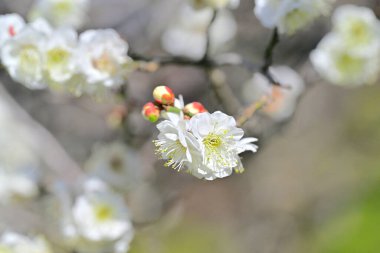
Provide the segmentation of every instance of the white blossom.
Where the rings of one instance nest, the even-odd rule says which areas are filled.
[[[163,159],[167,160],[165,166],[170,166],[179,171],[183,170],[199,178],[203,178],[207,180],[212,180],[216,178],[222,178],[230,175],[232,171],[241,172],[244,170],[240,159],[239,154],[246,151],[256,152],[257,146],[251,143],[258,139],[252,138],[246,138],[242,139],[244,133],[242,129],[236,127],[236,121],[231,117],[221,112],[215,112],[212,114],[206,112],[197,114],[189,120],[185,120],[181,114],[177,115],[172,113],[168,113],[169,120],[164,120],[156,126],[160,132],[158,139],[154,141],[157,148],[156,151]]]
[[[254,12],[256,16],[265,27],[270,28],[278,27],[280,33],[292,34],[309,24],[321,15],[327,14],[330,10],[333,0],[256,0]]]
[[[26,199],[30,199],[37,196],[39,192],[37,181],[34,175],[26,171],[7,169],[3,167],[0,167],[0,203],[7,204],[16,201]]]
[[[268,99],[268,103],[260,111],[260,113],[268,116],[275,121],[279,122],[287,119],[292,116],[296,106],[298,98],[302,93],[304,89],[304,82],[301,76],[294,70],[286,66],[272,66],[269,70],[275,80],[280,82],[282,86],[274,86],[262,73],[255,73],[252,78],[244,86],[242,96],[247,103],[251,103],[255,101],[259,101],[265,95]]]
[[[124,200],[121,196],[112,191],[101,181],[95,179],[91,179],[85,182],[84,192],[75,198],[74,203],[72,203],[71,198],[61,188],[57,193],[61,201],[62,221],[62,233],[67,246],[80,253],[104,253],[108,252],[123,253],[127,252],[134,233],[132,225],[129,216],[129,212]]]
[[[39,89],[47,87],[43,77],[43,56],[41,52],[42,48],[45,46],[46,40],[46,36],[42,33],[31,26],[28,26],[11,39],[7,41],[1,49],[1,57],[3,65],[7,68],[8,72],[13,79],[19,82],[28,88],[33,89]]]
[[[333,32],[337,34],[341,38],[343,43],[342,45],[353,54],[364,54],[376,57],[380,57],[380,21],[376,17],[373,11],[369,8],[351,5],[343,5],[336,10],[332,18],[333,24]]]
[[[334,84],[348,86],[356,86],[373,83],[378,77],[380,70],[380,62],[379,51],[374,51],[372,55],[368,55],[358,54],[354,52],[349,48],[345,47],[345,41],[338,34],[330,33],[321,41],[317,48],[311,53],[310,58],[315,68],[320,74],[322,76]]]
[[[48,83],[52,85],[56,83],[61,85],[72,78],[77,72],[77,60],[76,55],[77,39],[77,35],[75,31],[71,29],[67,28],[60,28],[51,33],[42,52],[43,54],[43,67],[46,77]]]
[[[70,26],[75,28],[79,28],[83,26],[86,20],[89,6],[91,0],[37,0],[33,6],[29,14],[29,19],[34,20],[41,17],[46,19],[56,27],[65,26]]]
[[[125,41],[121,39],[117,32],[111,29],[107,29],[105,30],[90,30],[86,31],[80,35],[79,50],[78,58],[82,73],[84,74],[85,79],[88,84],[87,88],[89,93],[94,92],[101,86],[110,88],[114,87],[118,87],[124,82],[125,66],[131,59],[127,56],[128,45]]]
[[[325,78],[333,84],[348,86],[357,86],[365,84],[370,84],[375,82],[380,72],[380,24],[372,10],[365,7],[361,7],[350,5],[345,5],[338,8],[333,15],[333,27],[332,32],[326,35],[319,44],[315,50],[311,52],[310,58],[316,70]]]
[[[137,153],[133,150],[120,142],[114,142],[109,144],[95,146],[93,151],[85,166],[86,169],[90,175],[101,179],[114,188],[123,191],[128,191],[134,188],[138,184],[141,179],[141,162]]]
[[[210,9],[195,10],[185,4],[180,11],[179,15],[177,18],[162,35],[161,42],[164,49],[172,55],[188,57],[194,59],[200,59],[205,55],[207,38],[207,28],[213,16],[213,11]],[[230,12],[226,10],[219,11],[210,31],[210,52],[214,54],[223,50],[234,37],[236,33],[236,23]]]
[[[25,22],[21,16],[17,14],[7,14],[5,15],[0,15],[0,47],[4,45],[5,42],[16,35],[24,28],[25,24]]]
[[[238,172],[244,171],[240,159],[239,154],[246,151],[257,152],[257,146],[251,143],[258,140],[255,138],[242,138],[245,132],[241,129],[236,127],[236,122],[234,118],[218,111],[211,114],[207,112],[198,114],[190,119],[190,128],[192,132],[197,139],[199,144],[203,159],[203,164],[209,169],[212,174],[206,179],[222,178],[230,175],[234,169]]]
[[[169,120],[165,120],[159,123],[157,127],[160,132],[158,136],[158,140],[154,141],[157,148],[156,150],[157,154],[161,155],[163,159],[166,159],[167,161],[165,165],[170,166],[175,169],[179,171],[183,169],[184,165],[193,162],[193,156],[199,153],[199,146],[195,137],[188,131],[189,127],[189,121],[183,120],[183,115],[179,115],[172,113],[167,113]]]
[[[33,238],[30,238],[23,235],[12,232],[5,232],[0,238],[0,253],[26,253],[24,252],[32,253],[51,253],[53,252],[48,242],[41,236]]]

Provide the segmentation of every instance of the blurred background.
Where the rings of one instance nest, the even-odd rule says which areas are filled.
[[[128,95],[134,103],[124,129],[113,129],[107,122],[118,103],[104,101],[99,103],[86,96],[79,98],[51,91],[31,91],[13,82],[4,70],[0,74],[2,106],[31,139],[33,150],[44,162],[43,181],[50,182],[56,177],[64,177],[69,183],[82,173],[71,167],[71,158],[83,168],[96,145],[124,140],[142,159],[134,165],[143,175],[145,184],[128,197],[136,229],[136,236],[132,243],[131,253],[213,252],[272,253],[276,252],[371,253],[379,252],[380,216],[380,108],[379,104],[380,84],[354,89],[337,87],[324,82],[313,70],[308,59],[310,52],[330,29],[330,18],[322,17],[311,26],[293,36],[283,36],[274,56],[275,65],[287,65],[296,70],[304,79],[305,87],[292,117],[280,123],[267,123],[265,119],[252,119],[246,126],[249,133],[260,137],[258,154],[244,156],[245,173],[210,182],[199,180],[184,173],[178,173],[162,166],[163,162],[156,159],[151,141],[157,134],[154,124],[144,121],[140,114],[141,106],[151,100],[152,89],[159,84],[171,86],[176,94],[182,94],[186,102],[201,101],[211,112],[222,108],[210,88],[204,68],[166,65],[154,73],[136,72],[129,79]],[[174,20],[181,4],[180,0],[92,0],[86,28],[114,28],[128,41],[131,51],[148,56],[166,55],[161,46],[161,35]],[[254,1],[242,0],[239,7],[231,11],[237,23],[237,34],[227,51],[238,53],[257,63],[261,62],[262,55],[271,35],[271,31],[262,27],[253,14]],[[5,207],[0,210],[0,228],[5,229],[11,224],[21,230],[39,230],[46,225],[38,207],[39,199],[32,203]],[[245,86],[252,76],[247,70],[236,67],[223,67],[233,91],[243,103],[248,104],[243,98]],[[0,0],[0,14],[14,12],[26,15],[32,3],[28,0]],[[376,0],[337,1],[337,5],[351,3],[372,8],[380,16],[380,3]]]

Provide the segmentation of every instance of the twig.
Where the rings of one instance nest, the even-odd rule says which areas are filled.
[[[168,56],[158,56],[150,57],[142,55],[132,52],[130,52],[129,55],[134,61],[139,61],[144,62],[144,66],[151,64],[156,64],[156,66],[149,66],[149,68],[143,67],[144,71],[146,68],[148,71],[151,69],[156,72],[159,66],[173,65],[192,66],[206,68],[213,68],[227,66],[238,66],[242,67],[246,69],[250,72],[256,72],[260,70],[259,65],[255,64],[235,53],[228,53],[219,55],[212,59],[209,58],[207,59],[196,60],[184,57]]]
[[[206,61],[209,57],[211,42],[211,29],[214,22],[217,16],[218,12],[215,8],[213,11],[212,17],[210,21],[208,27],[207,25],[206,36],[206,43],[205,52],[203,57],[201,61]]]
[[[268,96],[262,96],[260,100],[255,102],[254,102],[244,110],[242,114],[237,120],[237,125],[241,127],[242,126],[252,117],[255,113],[266,105],[267,105],[269,99]]]

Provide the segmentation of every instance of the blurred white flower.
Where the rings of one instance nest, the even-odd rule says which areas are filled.
[[[57,27],[64,26],[70,26],[75,28],[79,28],[83,26],[86,21],[87,15],[88,10],[90,2],[89,0],[37,0],[33,6],[29,14],[29,19],[34,20],[41,17],[46,19],[52,24]]]
[[[0,203],[7,204],[11,202],[17,201],[19,200],[30,199],[37,196],[39,192],[36,176],[29,172],[25,170],[7,169],[4,167],[0,167]]]
[[[85,164],[85,168],[88,172],[90,176],[93,176],[101,179],[111,186],[120,191],[128,191],[136,187],[141,179],[141,162],[137,153],[133,150],[120,142],[115,142],[101,146],[96,145],[89,159]]]
[[[207,37],[206,36],[206,32],[213,15],[213,11],[210,9],[195,10],[185,4],[180,11],[179,15],[176,19],[163,34],[161,40],[163,48],[172,55],[187,57],[193,59],[201,59],[205,54]],[[236,33],[236,23],[230,12],[226,10],[219,11],[210,31],[210,52],[213,54],[223,50],[234,37]]]
[[[219,9],[227,7],[229,7],[235,8],[239,5],[240,1],[240,0],[190,0],[190,2],[194,8],[199,9],[210,7],[210,8]]]
[[[254,12],[256,16],[265,28],[273,28],[278,27],[280,33],[285,33],[290,35],[310,24],[312,21],[320,16],[328,13],[334,0],[255,0],[255,7]]]
[[[53,252],[48,242],[41,236],[33,238],[30,238],[23,235],[11,232],[5,232],[0,238],[0,253],[26,253],[24,252],[32,253],[51,253]]]
[[[39,192],[39,185],[40,178],[39,167],[39,162],[36,154],[32,150],[31,144],[29,139],[31,138],[30,133],[25,132],[16,122],[11,122],[9,119],[5,122],[1,122],[0,127],[0,203],[7,203],[19,200],[32,198],[37,196]]]
[[[64,238],[69,247],[77,252],[84,253],[104,253],[108,252],[123,253],[128,251],[130,241],[132,240],[134,233],[132,225],[129,216],[129,212],[124,200],[121,196],[108,189],[108,187],[100,181],[92,179],[92,180],[85,182],[84,193],[76,197],[73,205],[69,196],[62,191],[58,193],[61,200],[62,214],[62,230]]]
[[[377,57],[375,52],[380,59],[379,49],[380,47],[380,21],[376,17],[373,11],[369,8],[351,5],[344,5],[337,8],[332,18],[333,22],[333,32],[337,34],[341,38],[344,45],[352,54],[364,54]]]
[[[56,83],[61,85],[72,78],[76,74],[77,66],[76,50],[77,44],[77,36],[76,32],[72,29],[66,28],[60,28],[51,33],[48,38],[46,44],[43,49],[43,68],[45,72],[46,78],[49,84]]]
[[[79,64],[88,84],[88,92],[96,92],[97,86],[112,87],[119,87],[124,81],[125,70],[124,66],[131,60],[127,55],[128,49],[128,45],[125,41],[121,39],[117,32],[111,29],[104,30],[88,30],[80,35],[79,52]]]
[[[348,86],[357,86],[365,84],[370,84],[376,81],[378,77],[380,69],[380,55],[379,50],[375,50],[372,55],[358,54],[353,51],[349,48],[345,46],[345,41],[339,34],[331,33],[326,35],[315,50],[311,53],[310,58],[315,68],[320,74],[322,76],[334,84]]]
[[[0,47],[9,39],[13,37],[17,34],[24,28],[25,24],[25,22],[22,17],[17,14],[7,14],[5,15],[0,15]]]
[[[255,73],[251,79],[244,86],[242,93],[245,102],[250,103],[257,101],[263,96],[267,96],[269,100],[266,106],[261,109],[259,113],[265,114],[275,121],[279,122],[287,119],[293,115],[298,98],[304,90],[304,82],[301,76],[294,70],[286,66],[275,66],[270,68],[270,72],[275,79],[280,82],[283,87],[275,86],[261,73]]]
[[[41,89],[46,87],[43,77],[43,57],[41,51],[45,45],[46,41],[46,36],[42,33],[31,26],[27,26],[11,39],[7,41],[1,49],[1,56],[3,65],[6,67],[11,77],[28,88],[33,89]]]

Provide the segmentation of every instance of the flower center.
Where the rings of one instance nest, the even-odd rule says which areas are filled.
[[[92,63],[94,67],[95,68],[102,72],[112,75],[116,72],[116,67],[110,56],[105,52],[103,52],[103,53],[99,58],[95,59],[93,59]]]
[[[99,205],[95,206],[95,215],[96,219],[100,221],[104,221],[108,220],[112,217],[114,212],[112,208],[112,207],[109,206],[105,204],[97,204]]]
[[[221,146],[223,142],[223,141],[220,135],[214,134],[215,133],[210,133],[210,134],[206,136],[203,140],[203,144],[205,145],[207,149],[213,150]]]
[[[356,20],[358,21],[353,21],[353,23],[351,25],[349,33],[349,37],[348,39],[349,41],[353,46],[357,44],[367,44],[371,39],[371,35],[367,27],[367,24],[364,22],[360,20]]]
[[[120,172],[123,168],[123,161],[121,157],[117,156],[113,156],[110,160],[110,164],[111,168],[114,172]]]
[[[357,73],[357,72],[362,70],[363,62],[360,58],[356,58],[352,56],[347,53],[344,53],[338,57],[337,62],[337,67],[341,72],[348,73]]]
[[[55,4],[53,9],[53,13],[54,13],[59,16],[65,16],[72,11],[73,5],[73,4],[68,1],[64,0],[66,1],[61,1]]]
[[[49,68],[53,67],[57,65],[64,65],[68,62],[70,54],[69,53],[69,52],[64,49],[60,48],[53,48],[47,52],[47,64]]]

